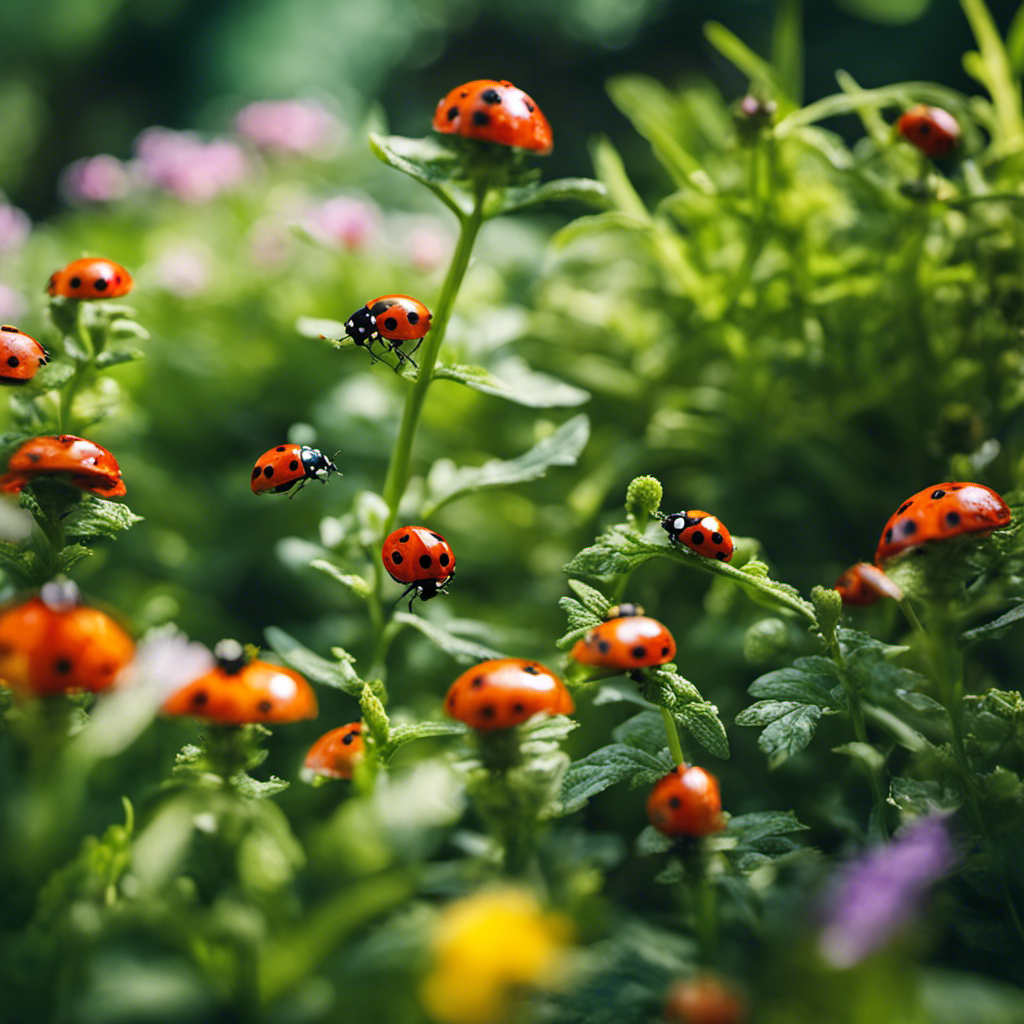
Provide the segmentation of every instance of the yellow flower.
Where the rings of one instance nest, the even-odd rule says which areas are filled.
[[[530,892],[510,887],[483,891],[448,905],[437,922],[433,938],[434,963],[421,988],[421,996],[428,1013],[440,1024],[499,1024],[509,1016],[519,990],[525,987],[553,987],[570,933],[569,922],[561,915],[544,912]]]

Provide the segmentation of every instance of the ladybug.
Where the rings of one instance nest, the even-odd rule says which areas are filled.
[[[0,325],[0,383],[16,385],[24,384],[33,378],[42,366],[49,362],[49,355],[40,343],[14,326],[8,325]]]
[[[901,600],[903,595],[895,583],[887,577],[881,569],[871,563],[861,562],[847,569],[840,577],[833,588],[840,593],[843,604],[853,606],[868,606],[874,604],[886,596]]]
[[[349,317],[345,324],[346,333],[358,347],[366,347],[373,362],[378,359],[372,348],[374,341],[381,340],[387,349],[397,355],[400,364],[406,360],[417,366],[411,356],[431,327],[431,312],[421,301],[406,295],[385,295],[371,300]],[[407,354],[402,347],[406,341],[415,341],[416,345]]]
[[[571,649],[571,657],[581,664],[624,670],[664,664],[672,660],[676,652],[675,640],[666,627],[655,619],[640,615],[620,615],[593,628]]]
[[[355,763],[362,759],[365,753],[361,722],[352,722],[329,731],[319,738],[309,750],[304,760],[304,773],[313,776],[322,776],[339,779],[351,779]]]
[[[483,732],[511,728],[542,712],[550,714],[571,714],[574,710],[573,699],[561,679],[540,663],[520,658],[504,658],[482,662],[460,675],[451,686],[445,700],[445,714]]]
[[[169,715],[186,715],[225,725],[237,725],[253,723],[283,723],[315,718],[318,712],[316,697],[308,682],[298,673],[287,668],[259,660],[249,660],[239,642],[232,640],[223,640],[215,648],[216,667],[180,688],[163,703],[162,711]]]
[[[928,157],[939,158],[947,156],[959,145],[961,134],[960,126],[952,114],[942,108],[924,105],[917,105],[899,117],[896,123],[896,130],[905,139]]]
[[[879,565],[905,551],[923,544],[967,534],[985,534],[1009,524],[1011,520],[1010,508],[999,494],[987,486],[969,482],[945,482],[925,488],[903,502],[885,525],[876,551],[875,562]]]
[[[411,611],[412,601],[417,596],[424,601],[433,598],[440,592],[444,592],[455,572],[455,555],[450,545],[441,535],[424,526],[404,526],[392,532],[383,543],[381,555],[384,566],[394,581],[409,585],[398,600],[413,592],[409,606]]]
[[[134,282],[131,276],[125,268],[110,260],[102,258],[83,258],[71,262],[64,268],[53,273],[49,279],[46,290],[49,295],[81,300],[94,300],[122,297],[132,290]]]
[[[682,764],[655,784],[648,797],[646,807],[648,818],[652,825],[664,834],[673,837],[702,837],[725,828],[721,813],[721,799],[717,778],[700,767]]]
[[[681,544],[699,554],[725,562],[730,561],[733,555],[734,547],[729,531],[717,518],[701,510],[683,511],[662,517],[661,526],[668,532],[670,541]]]
[[[481,141],[530,150],[540,155],[548,155],[553,149],[552,131],[549,123],[531,97],[508,81],[483,79],[470,81],[450,91],[437,105],[432,123],[434,130],[447,134],[454,134]]]
[[[334,462],[317,449],[304,445],[286,444],[270,449],[259,457],[251,473],[251,488],[254,494],[287,492],[299,484],[292,497],[310,480],[327,481],[331,473],[338,472]]]
[[[673,1024],[743,1024],[748,1018],[745,1002],[735,990],[716,975],[704,974],[675,982],[668,992],[664,1008],[664,1018]]]
[[[69,583],[44,585],[39,595],[0,612],[0,680],[24,695],[40,697],[78,691],[101,692],[117,685],[120,673],[134,657],[134,643],[122,627],[102,610],[82,605],[77,587]]]
[[[127,494],[120,468],[112,453],[99,444],[77,436],[76,435],[45,435],[30,439],[22,444],[11,457],[8,464],[8,472],[0,476],[0,492],[18,493],[37,477],[57,475],[71,485],[104,498],[118,497]]]

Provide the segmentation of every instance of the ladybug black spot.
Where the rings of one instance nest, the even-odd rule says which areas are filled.
[[[884,538],[884,542],[887,544],[891,542],[892,538],[892,534],[893,532],[891,527],[885,531]]]
[[[637,645],[631,649],[631,654],[634,659],[637,660],[643,659],[647,653],[646,648],[640,645]]]
[[[481,100],[486,103],[493,105],[502,103],[501,97],[497,90],[492,88],[490,88],[483,91],[480,96]]]
[[[53,664],[54,671],[60,674],[66,674],[71,672],[73,665],[71,659],[64,657],[55,660]]]
[[[449,695],[447,703],[450,710],[455,707],[456,699],[456,695],[457,694],[453,693]]]
[[[350,732],[343,737],[342,741],[344,745],[351,745],[355,738],[356,734],[355,732]]]
[[[41,454],[34,452],[27,453],[28,457],[31,462],[36,463],[40,461],[42,457]]]
[[[384,326],[387,330],[392,331],[396,330],[398,326],[398,322],[396,318],[392,317],[389,317],[384,320]]]
[[[897,515],[904,513],[910,506],[912,503],[912,499],[903,503],[897,511]]]
[[[392,552],[391,559],[394,564],[398,565],[402,564],[403,560],[403,556],[398,552]]]
[[[264,476],[269,479],[274,475],[274,470],[273,466],[267,465],[263,470]]]
[[[901,527],[901,531],[904,537],[908,537],[914,535],[917,531],[917,525],[915,521],[911,519],[907,519],[902,522]]]
[[[252,479],[256,479],[261,475],[262,469],[258,464],[254,469],[252,473]]]
[[[410,534],[405,534],[399,538],[399,543],[407,543],[410,538]]]
[[[496,714],[496,709],[493,705],[488,704],[481,706],[479,712],[481,717],[487,719],[493,719]]]
[[[538,668],[532,665],[528,665],[523,668],[524,672],[531,675],[536,675],[540,674]]]
[[[272,702],[267,699],[263,699],[257,705],[257,710],[261,713],[267,713],[271,711],[273,706]]]
[[[475,111],[472,117],[472,121],[474,125],[481,127],[488,125],[490,122],[490,115],[483,111]]]
[[[961,520],[960,514],[954,511],[951,511],[946,514],[945,520],[949,526],[956,526],[960,524]]]
[[[431,536],[440,541],[444,542],[444,538],[439,534],[435,532],[431,532]]]
[[[690,539],[692,544],[699,545],[703,543],[705,538],[703,532],[697,531],[692,534]]]
[[[930,495],[931,499],[936,500],[940,499],[946,495],[946,491],[942,489],[936,489]]]
[[[446,116],[448,121],[454,121],[458,117],[459,111],[458,106],[453,106],[448,109]]]
[[[521,714],[525,712],[525,706],[523,702],[518,702],[518,701],[513,704],[513,711],[517,714]]]
[[[524,100],[526,108],[527,106],[528,111],[532,113],[536,109],[534,104],[529,100]]]
[[[98,291],[104,291],[108,288],[109,282],[104,278],[97,278],[93,284],[94,289]]]
[[[11,333],[20,333],[17,328],[9,325],[0,325],[0,330]]]
[[[419,322],[420,317],[418,313],[414,311],[410,311],[407,315],[408,322],[411,324],[415,324]]]
[[[720,551],[716,553],[716,558],[721,561],[726,561],[726,552]]]
[[[712,534],[712,541],[716,544],[722,544],[724,539],[721,533],[716,532]]]
[[[299,462],[296,460],[291,460],[289,464],[289,469],[294,472],[299,469]]]
[[[677,796],[672,796],[668,802],[670,807],[674,809],[678,809],[681,805],[681,799]]]
[[[485,677],[482,675],[478,675],[472,679],[470,684],[471,688],[477,689],[484,685],[485,681]]]
[[[283,452],[286,450],[286,446],[281,445],[283,446],[278,446],[275,450],[278,452]]]
[[[670,648],[667,646],[663,646],[661,650],[661,655],[666,658],[670,652]]]
[[[74,275],[69,281],[69,286],[73,289],[77,289],[81,287],[82,281],[80,277]]]
[[[426,569],[430,568],[432,564],[432,560],[431,556],[425,554],[419,557],[419,563],[422,568]]]
[[[603,639],[598,641],[597,646],[600,653],[605,654],[609,652],[611,648],[611,644],[606,640]]]
[[[442,553],[438,559],[440,565],[446,567],[450,563],[450,559],[447,553]]]
[[[926,121],[922,121],[918,126],[918,130],[920,134],[926,136],[930,134],[932,129],[930,123]]]
[[[13,368],[19,366],[20,360],[15,356],[10,356],[7,360],[7,365]]]
[[[209,699],[209,694],[204,690],[199,690],[192,696],[191,703],[195,706],[203,706],[207,704]]]

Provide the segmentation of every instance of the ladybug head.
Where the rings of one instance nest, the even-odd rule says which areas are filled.
[[[376,325],[374,317],[368,308],[364,306],[354,313],[345,324],[346,333],[356,345],[364,345],[373,340],[376,334]]]
[[[236,675],[247,665],[249,660],[243,646],[235,639],[221,639],[214,648],[214,654],[218,668],[228,675]]]

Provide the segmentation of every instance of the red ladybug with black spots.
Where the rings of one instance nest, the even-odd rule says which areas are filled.
[[[345,324],[346,333],[357,346],[366,348],[374,362],[378,359],[372,348],[375,341],[380,341],[399,358],[399,366],[406,361],[416,364],[411,355],[431,328],[431,312],[422,302],[408,295],[384,295],[371,300],[349,317]],[[409,341],[417,342],[408,353],[402,346]]]
[[[648,797],[646,808],[649,820],[654,827],[667,836],[697,838],[722,830],[725,826],[722,816],[721,796],[717,777],[697,766],[681,764],[655,784]]]
[[[539,662],[518,658],[501,658],[482,662],[460,675],[451,686],[445,699],[445,709],[448,716],[463,722],[479,732],[490,732],[520,725],[538,713],[569,715],[574,711],[573,699],[561,679]]]
[[[642,615],[620,614],[592,629],[573,646],[571,656],[577,663],[625,671],[641,667],[665,664],[675,656],[676,644],[669,630],[657,620]]]
[[[472,80],[452,90],[438,102],[432,124],[434,130],[447,134],[454,134],[484,142],[529,150],[539,155],[548,155],[553,149],[553,138],[550,124],[530,96],[507,80]]]
[[[923,105],[917,105],[903,114],[896,122],[896,129],[899,134],[925,155],[934,159],[947,156],[955,150],[959,144],[961,136],[961,129],[956,119],[947,111],[938,107]]]
[[[730,533],[718,518],[702,510],[689,510],[662,517],[661,525],[669,535],[670,541],[680,544],[703,556],[721,561],[728,562],[733,557],[734,547]]]
[[[8,325],[0,325],[0,384],[21,385],[26,383],[34,377],[41,367],[49,361],[49,355],[40,343],[14,326]]]
[[[122,297],[132,290],[134,281],[125,268],[108,259],[92,257],[74,260],[65,267],[53,273],[49,279],[46,290],[50,296],[84,300],[96,300]]]
[[[317,449],[305,445],[288,444],[277,446],[267,451],[257,460],[251,475],[251,488],[254,494],[287,492],[299,484],[292,497],[310,480],[326,482],[330,475],[339,471],[333,461]]]
[[[422,600],[428,600],[445,591],[455,572],[455,554],[443,536],[423,526],[403,526],[389,534],[383,545],[381,555],[384,567],[394,581],[408,585],[399,600],[412,593],[409,605],[411,611],[412,602],[417,596]]]

